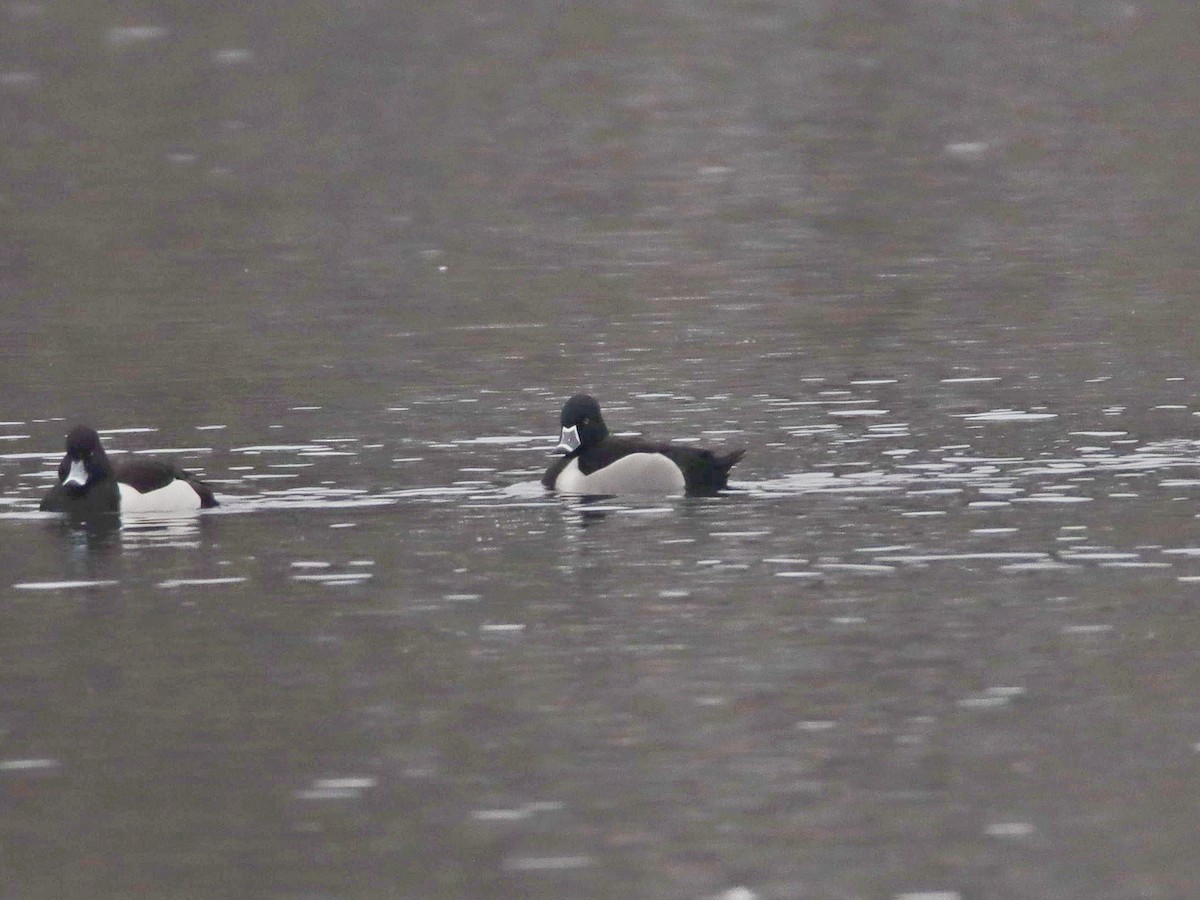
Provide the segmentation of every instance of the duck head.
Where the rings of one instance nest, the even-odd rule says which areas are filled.
[[[583,448],[599,442],[609,433],[602,416],[599,404],[592,396],[585,394],[576,394],[565,403],[560,418],[561,433],[559,442],[554,451],[555,453],[572,454]]]
[[[112,470],[97,432],[88,426],[80,425],[71,429],[66,438],[66,454],[58,466],[58,475],[60,483],[70,488],[82,491],[92,482],[111,474]]]

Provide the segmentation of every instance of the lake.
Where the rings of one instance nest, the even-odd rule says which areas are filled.
[[[1029,4],[750,2],[295,3],[197,9],[159,1],[118,9],[15,0],[0,7],[0,324],[0,898],[904,898],[1177,898],[1196,894],[1200,777],[1200,405],[1197,401],[1197,11],[1170,3]],[[748,451],[716,497],[571,499],[541,489],[564,399],[582,389],[598,396],[613,431]],[[112,455],[150,453],[203,474],[222,504],[197,516],[74,526],[36,511],[73,423],[95,425]]]

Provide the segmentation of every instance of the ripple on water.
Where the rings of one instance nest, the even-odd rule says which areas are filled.
[[[169,32],[165,27],[157,25],[128,25],[109,28],[106,36],[109,44],[114,47],[121,48],[128,48],[164,39]]]
[[[502,866],[509,871],[523,871],[527,872],[542,871],[559,871],[589,867],[595,864],[594,857],[586,855],[568,855],[564,856],[521,856],[505,858]]]
[[[51,758],[16,758],[5,760],[0,760],[0,773],[15,773],[23,776],[40,775],[48,775],[56,773],[61,769],[62,765],[59,760]]]
[[[246,582],[248,578],[240,576],[231,576],[229,577],[193,578],[170,579],[159,582],[155,585],[160,588],[169,589],[197,586],[201,587],[234,584]]]
[[[1058,418],[1057,414],[1053,413],[1036,411],[1026,411],[1007,409],[997,409],[982,413],[964,414],[959,415],[964,421],[976,423],[995,423],[1032,422],[1043,421]]]
[[[288,489],[268,490],[256,495],[220,494],[221,506],[207,512],[211,515],[234,515],[254,512],[305,509],[347,509],[380,507],[394,504],[395,498],[387,494],[374,494],[364,489],[351,489],[316,486],[305,486]]]
[[[298,560],[291,563],[291,568],[295,570],[291,576],[292,581],[316,583],[328,586],[346,586],[360,584],[372,578],[374,573],[366,570],[375,564],[371,560],[356,560],[346,564],[344,570],[332,571],[334,564],[324,560]]]
[[[987,561],[1026,561],[1033,562],[1050,559],[1049,554],[1042,552],[1002,552],[941,553],[921,554],[887,555],[875,557],[882,562],[893,562],[916,565],[928,564],[936,562]]]
[[[361,799],[365,792],[377,786],[377,779],[369,776],[352,776],[350,777],[331,777],[314,779],[309,786],[294,792],[296,799],[307,801],[353,801]]]
[[[992,837],[1016,838],[1029,836],[1035,833],[1035,826],[1026,822],[998,822],[987,825],[984,830],[985,835]]]
[[[227,48],[214,51],[211,56],[215,64],[228,66],[241,65],[253,61],[254,55],[251,50],[243,48]]]
[[[60,591],[112,586],[120,583],[116,580],[98,579],[96,580],[79,580],[17,583],[12,585],[12,589],[21,590],[50,591]]]
[[[565,808],[565,804],[558,801],[533,801],[514,808],[505,808],[483,809],[472,811],[471,818],[476,821],[483,822],[509,822],[526,820],[537,814],[560,811]]]

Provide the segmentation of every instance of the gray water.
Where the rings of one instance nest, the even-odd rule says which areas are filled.
[[[1182,898],[1200,895],[1200,615],[1200,406],[1197,402],[1197,11],[1178,3],[607,2],[251,4],[248,9],[12,1],[0,8],[0,385],[0,898],[336,898]],[[550,496],[538,485],[566,395],[595,392],[613,430],[749,450],[718,498],[579,501]],[[203,515],[81,530],[37,512],[71,423],[100,428],[110,452],[165,455],[211,480],[223,505]]]

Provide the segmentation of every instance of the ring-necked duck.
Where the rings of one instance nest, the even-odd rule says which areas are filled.
[[[729,470],[744,456],[744,448],[718,455],[711,450],[653,443],[639,439],[611,436],[601,414],[599,403],[590,395],[578,394],[566,401],[561,414],[561,437],[555,451],[566,454],[548,469],[541,481],[545,487],[563,492],[589,495],[714,493],[726,487]]]
[[[204,482],[169,462],[142,458],[124,459],[113,465],[106,455],[97,432],[88,426],[79,425],[71,429],[66,438],[66,454],[57,468],[58,482],[43,499],[39,508],[44,511],[68,512],[75,515],[106,514],[125,512],[179,512],[213,507],[218,505],[211,488]]]

